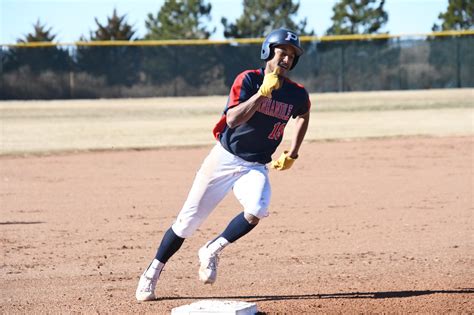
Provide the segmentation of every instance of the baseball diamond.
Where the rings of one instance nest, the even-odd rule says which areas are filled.
[[[308,94],[302,86],[286,77],[290,69],[303,69],[311,51],[298,51],[297,35],[285,29],[272,38],[282,45],[267,41],[260,50],[266,68],[245,70],[236,76],[228,97],[27,101],[0,101],[1,130],[0,135],[0,223],[1,267],[0,313],[168,313],[179,306],[196,303],[225,304],[229,301],[246,301],[264,314],[283,313],[469,313],[474,308],[472,220],[473,206],[474,89],[456,89],[331,93]],[[152,258],[161,237],[163,245]],[[311,111],[311,124],[306,126]],[[247,100],[258,99],[253,105]]]
[[[211,237],[221,232],[240,205],[233,196],[228,196],[174,256],[158,282],[156,303],[136,303],[134,292],[143,263],[154,249],[154,240],[164,233],[180,207],[199,165],[212,147],[163,148],[156,150],[126,150],[0,157],[1,205],[2,218],[0,222],[2,262],[0,306],[1,313],[115,313],[126,314],[149,313],[169,313],[173,308],[205,299],[238,300],[257,303],[259,311],[266,313],[382,313],[392,309],[404,313],[466,313],[473,309],[472,270],[472,151],[474,140],[473,135],[451,136],[444,135],[308,142],[301,148],[301,157],[288,172],[269,172],[273,193],[269,216],[247,236],[224,250],[219,268],[219,278],[212,286],[199,284],[196,252]],[[404,117],[392,112],[393,119]]]

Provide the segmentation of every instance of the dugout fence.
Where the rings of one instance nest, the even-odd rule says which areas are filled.
[[[263,38],[218,41],[204,40],[81,42],[71,43],[52,43],[2,44],[0,52],[1,62],[1,76],[0,99],[57,99],[218,95],[226,95],[235,76],[243,70],[257,68],[264,65],[260,59],[260,48]],[[427,34],[397,35],[358,35],[317,37],[313,36],[301,37],[305,53],[290,75],[294,80],[303,84],[309,92],[331,92],[474,87],[474,31],[452,31]]]

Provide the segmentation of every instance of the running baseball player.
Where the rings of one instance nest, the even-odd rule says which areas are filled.
[[[199,279],[207,285],[216,282],[218,259],[218,255],[225,247],[241,238],[252,230],[262,218],[268,216],[268,210],[271,194],[267,164],[277,170],[285,170],[290,168],[296,160],[309,123],[311,105],[308,94],[304,87],[288,79],[287,75],[296,65],[303,52],[298,35],[288,29],[278,29],[271,32],[264,40],[261,50],[261,59],[266,60],[265,68],[244,71],[237,76],[231,88],[227,103],[222,116],[213,130],[217,143],[205,159],[195,178],[187,198],[174,223],[165,233],[154,259],[141,276],[136,291],[136,300],[141,301],[155,300],[155,287],[165,264],[179,250],[185,239],[192,235],[231,189],[244,209],[233,219],[222,233],[199,249],[198,256],[200,262]],[[290,118],[296,118],[296,127],[289,150],[283,152],[280,157],[272,162],[272,156],[281,142],[285,127]]]

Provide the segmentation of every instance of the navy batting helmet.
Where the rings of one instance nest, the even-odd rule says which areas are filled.
[[[267,61],[273,58],[273,47],[279,45],[287,44],[292,46],[295,48],[296,54],[291,67],[290,70],[294,68],[297,63],[299,58],[304,52],[301,47],[299,38],[294,31],[281,28],[273,31],[266,37],[262,45],[261,52],[261,59]]]

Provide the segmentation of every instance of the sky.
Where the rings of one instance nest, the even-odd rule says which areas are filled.
[[[115,7],[119,16],[127,15],[126,21],[133,26],[137,36],[142,37],[146,34],[145,21],[149,13],[155,15],[165,0],[4,0],[0,0],[0,44],[11,44],[33,31],[33,25],[39,19],[41,23],[52,29],[52,34],[56,34],[56,41],[66,43],[78,41],[82,35],[88,38],[91,31],[96,30],[95,17],[102,24],[106,24],[107,18],[111,16]],[[389,16],[388,22],[383,30],[393,34],[412,34],[429,33],[434,23],[439,23],[438,14],[447,10],[448,0],[386,0],[385,9]],[[300,7],[296,21],[307,19],[307,30],[314,30],[317,36],[322,36],[331,25],[332,9],[337,0],[299,0]],[[233,22],[243,13],[242,0],[206,0],[212,5],[211,20],[207,22],[210,29],[216,28],[216,32],[210,38],[218,40],[224,39],[221,18],[226,17],[229,22]]]

